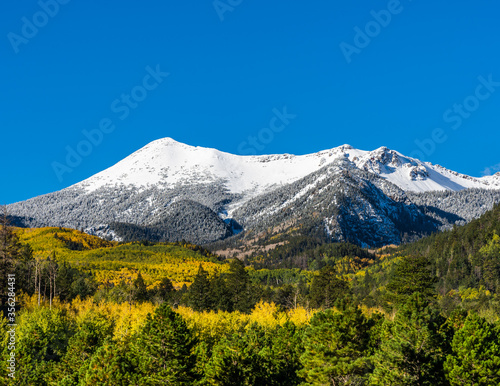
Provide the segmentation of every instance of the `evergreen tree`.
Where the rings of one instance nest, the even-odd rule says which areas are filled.
[[[136,365],[129,350],[128,343],[116,342],[108,338],[104,343],[95,353],[84,368],[84,375],[80,384],[82,385],[123,386],[138,386],[143,385],[141,378],[136,371]]]
[[[349,288],[346,282],[338,278],[334,267],[330,266],[325,266],[320,271],[318,275],[314,277],[310,289],[310,305],[315,308],[325,307],[326,308],[331,308],[337,300],[346,296],[349,292]]]
[[[262,328],[256,325],[252,325],[247,331],[236,332],[218,341],[212,349],[212,354],[204,370],[204,383],[214,385],[226,386],[235,385],[247,386],[260,384],[266,385],[262,359],[258,353],[265,347],[265,333]]]
[[[227,288],[231,296],[232,303],[234,310],[246,313],[250,312],[255,304],[254,293],[254,289],[251,283],[250,277],[242,261],[238,259],[233,259],[230,263],[229,271],[227,275],[227,283],[226,281]]]
[[[22,248],[17,235],[14,230],[14,228],[10,226],[7,213],[6,207],[3,207],[2,211],[3,211],[0,215],[0,261],[12,261],[19,258],[21,256]]]
[[[479,253],[480,261],[478,263],[482,264],[482,278],[485,285],[490,291],[500,292],[500,236],[495,232],[488,244],[481,248]]]
[[[472,385],[483,386],[496,385],[500,384],[500,335],[497,329],[483,318],[473,312],[468,315],[462,328],[457,331],[454,336],[451,344],[452,354],[448,355],[444,366],[446,371],[446,375],[451,385]]]
[[[304,350],[301,339],[302,331],[291,322],[287,322],[282,326],[278,326],[274,329],[267,331],[268,336],[270,336],[270,343],[265,349],[261,351],[261,355],[265,357],[270,365],[265,367],[271,378],[269,385],[289,385],[291,386],[300,384],[303,379],[298,373],[302,366],[300,359],[300,353]]]
[[[70,290],[71,298],[73,299],[78,296],[83,299],[88,298],[86,297],[91,296],[96,292],[97,284],[92,277],[79,272],[77,277],[75,281],[71,283]]]
[[[221,275],[217,275],[210,280],[210,286],[211,304],[214,310],[229,311],[233,311],[233,306],[232,302],[231,295],[224,280]]]
[[[77,327],[77,332],[69,339],[67,351],[58,367],[58,377],[65,385],[76,384],[83,378],[85,369],[84,367],[97,350],[102,346],[106,338],[112,336],[114,324],[105,316],[101,314],[90,314],[89,312]]]
[[[349,385],[362,384],[364,379],[370,368],[369,356],[370,330],[375,323],[371,320],[366,318],[358,308],[352,304],[342,303],[340,312],[330,309],[315,314],[304,334],[304,352],[300,359],[304,369],[299,372],[310,384],[319,385]]]
[[[443,363],[447,351],[445,341],[446,336],[442,328],[445,320],[440,316],[438,311],[429,305],[429,301],[421,293],[414,293],[397,313],[393,322],[386,321],[381,332],[381,344],[373,358],[375,369],[370,379],[373,385],[415,385],[438,386],[447,384],[444,376]]]
[[[63,262],[59,266],[58,274],[56,280],[56,284],[60,300],[64,301],[73,299],[72,285],[78,280],[79,273],[78,270],[72,267],[67,262]]]
[[[140,272],[139,272],[137,277],[132,284],[132,286],[133,294],[132,299],[137,302],[142,302],[147,301],[149,297],[147,287],[142,276]]]
[[[156,294],[158,298],[162,301],[167,302],[172,300],[172,298],[176,291],[171,281],[168,277],[164,277],[161,281],[157,289]]]
[[[295,326],[289,323],[284,326],[278,326],[267,331],[257,324],[253,324],[246,329],[223,338],[213,347],[212,354],[205,367],[205,376],[203,380],[204,384],[221,385],[264,385],[269,386],[298,385],[301,380],[296,371],[300,368],[299,355],[299,347],[300,341]]]
[[[46,385],[46,380],[52,377],[53,365],[60,361],[65,354],[69,338],[74,332],[71,322],[63,310],[51,309],[44,307],[40,307],[29,312],[25,312],[20,315],[16,332],[16,384],[23,385]]]
[[[399,303],[404,303],[408,297],[417,292],[426,297],[435,298],[437,295],[435,288],[435,284],[438,280],[436,276],[432,275],[430,268],[430,261],[425,257],[414,257],[410,256],[404,258],[397,266],[386,287],[387,290],[392,293],[389,300]]]
[[[156,310],[153,316],[148,316],[145,326],[138,335],[134,345],[134,349],[139,371],[144,385],[172,384],[173,385],[191,385],[196,381],[195,366],[195,358],[193,351],[196,342],[193,335],[180,315],[171,310],[170,306],[163,302]]]
[[[200,263],[197,274],[193,282],[189,288],[188,293],[188,305],[196,311],[203,311],[212,309],[212,302],[210,281],[208,276],[208,272],[204,270]]]
[[[297,301],[299,293],[298,288],[297,288],[290,284],[286,284],[278,288],[274,296],[275,304],[279,305],[285,309],[295,308]]]

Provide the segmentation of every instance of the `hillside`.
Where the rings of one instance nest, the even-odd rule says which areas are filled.
[[[443,311],[449,314],[456,308],[461,307],[486,313],[492,317],[500,315],[500,205],[496,205],[493,209],[467,224],[423,238],[415,242],[404,244],[397,248],[388,251],[372,264],[349,275],[353,292],[358,300],[369,306],[388,307],[391,296],[387,289],[388,284],[403,273],[398,270],[406,264],[419,261],[424,269],[434,280],[431,286],[435,291]]]
[[[496,293],[500,293],[500,205],[496,205],[493,209],[487,212],[479,218],[462,227],[455,227],[451,230],[436,234],[411,244],[401,246],[401,253],[423,256],[429,259],[436,274],[440,280],[438,287],[444,294],[453,289],[457,290],[461,287],[477,287],[482,285],[489,290]]]
[[[66,262],[87,271],[92,271],[98,283],[112,283],[117,284],[123,280],[131,281],[135,279],[139,271],[148,284],[154,287],[162,278],[167,277],[173,282],[174,286],[179,288],[184,284],[190,284],[193,280],[200,265],[210,273],[223,272],[227,269],[227,265],[221,263],[218,258],[203,248],[187,243],[167,243],[155,244],[146,242],[124,243],[110,242],[97,237],[76,230],[65,228],[46,228],[30,229],[18,228],[17,231],[21,242],[31,246],[34,256],[40,258],[55,257],[58,262]]]

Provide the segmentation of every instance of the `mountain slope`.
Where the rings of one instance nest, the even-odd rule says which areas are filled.
[[[222,181],[230,193],[254,192],[256,195],[271,187],[293,182],[319,169],[335,160],[347,157],[360,169],[381,175],[402,189],[418,192],[440,190],[460,190],[466,188],[489,188],[500,189],[500,175],[474,178],[451,171],[440,166],[421,162],[384,147],[371,151],[358,150],[347,145],[311,154],[297,156],[289,154],[254,156],[239,156],[208,148],[194,147],[180,143],[170,138],[164,138],[150,143],[115,165],[75,185],[76,188],[82,188],[88,193],[103,187],[123,185],[146,188],[153,186],[168,188],[196,184],[209,184]]]
[[[493,209],[487,212],[480,217],[461,227],[455,227],[451,230],[434,235],[401,247],[401,251],[406,254],[425,256],[431,261],[436,274],[440,278],[439,287],[445,294],[451,289],[457,290],[461,287],[477,287],[483,284],[488,290],[496,292],[500,291],[500,205],[496,205]]]
[[[212,149],[185,145],[166,137],[149,144],[113,166],[71,187],[9,206],[8,210],[19,225],[32,227],[49,226],[63,226],[79,229],[114,240],[128,239],[133,235],[159,240],[179,240],[184,238],[195,243],[208,243],[226,238],[240,231],[240,223],[247,233],[281,225],[300,224],[324,234],[332,240],[348,240],[363,245],[378,245],[401,242],[406,235],[421,235],[453,222],[449,215],[455,215],[457,222],[464,219],[453,211],[460,209],[451,205],[441,217],[430,210],[429,198],[415,206],[405,192],[435,195],[433,191],[460,191],[471,187],[493,192],[482,213],[500,199],[500,179],[500,175],[478,178],[470,177],[408,157],[384,147],[371,151],[358,150],[346,145],[312,154],[298,156],[292,155],[238,156]]]
[[[339,241],[348,241],[361,245],[377,246],[400,243],[404,234],[419,235],[437,230],[437,223],[424,215],[408,199],[403,191],[393,184],[374,174],[357,169],[355,165],[347,159],[341,159],[296,182],[275,190],[272,194],[263,194],[247,202],[234,212],[234,216],[246,229],[263,230],[267,228],[280,228],[281,232],[301,225],[307,233],[329,238]]]

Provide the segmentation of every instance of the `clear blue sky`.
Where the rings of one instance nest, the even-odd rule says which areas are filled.
[[[477,177],[488,167],[490,172],[500,170],[500,41],[499,4],[491,1],[436,2],[431,0],[351,1],[221,0],[217,2],[194,0],[172,1],[95,1],[61,0],[56,7],[53,0],[4,0],[0,17],[0,70],[1,183],[0,204],[11,203],[67,187],[105,169],[151,141],[167,136],[188,144],[211,147],[234,153],[310,153],[347,143],[366,151],[384,145],[408,155],[420,150],[415,140],[426,144],[425,160]],[[92,149],[85,148],[83,131],[101,130]],[[287,113],[296,116],[284,125],[273,117],[286,106]],[[86,155],[67,164],[68,149],[78,149]],[[249,145],[248,136],[259,139],[257,145]],[[148,76],[158,69],[164,75]],[[270,123],[279,131],[271,132]],[[100,124],[109,132],[103,133]]]

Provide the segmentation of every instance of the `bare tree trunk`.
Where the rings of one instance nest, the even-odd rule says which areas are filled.
[[[44,290],[43,301],[45,304],[46,298],[46,292],[47,286],[47,282],[45,279],[44,286]]]
[[[40,306],[41,298],[41,276],[39,271],[38,280],[38,306]]]
[[[49,258],[48,261],[48,268],[50,292],[49,297],[50,295],[50,308],[52,304],[52,300],[55,298],[56,294],[56,287],[57,267],[57,263]]]
[[[50,286],[49,291],[49,306],[51,310],[52,308],[52,278],[50,276],[50,272],[49,274],[49,288]]]
[[[55,270],[53,279],[54,291],[54,298],[56,295],[56,284],[57,270],[56,272]]]
[[[41,296],[41,277],[40,279],[41,273],[40,275],[41,268],[41,264],[39,260],[35,259],[35,293],[38,292],[38,306],[40,306]]]

